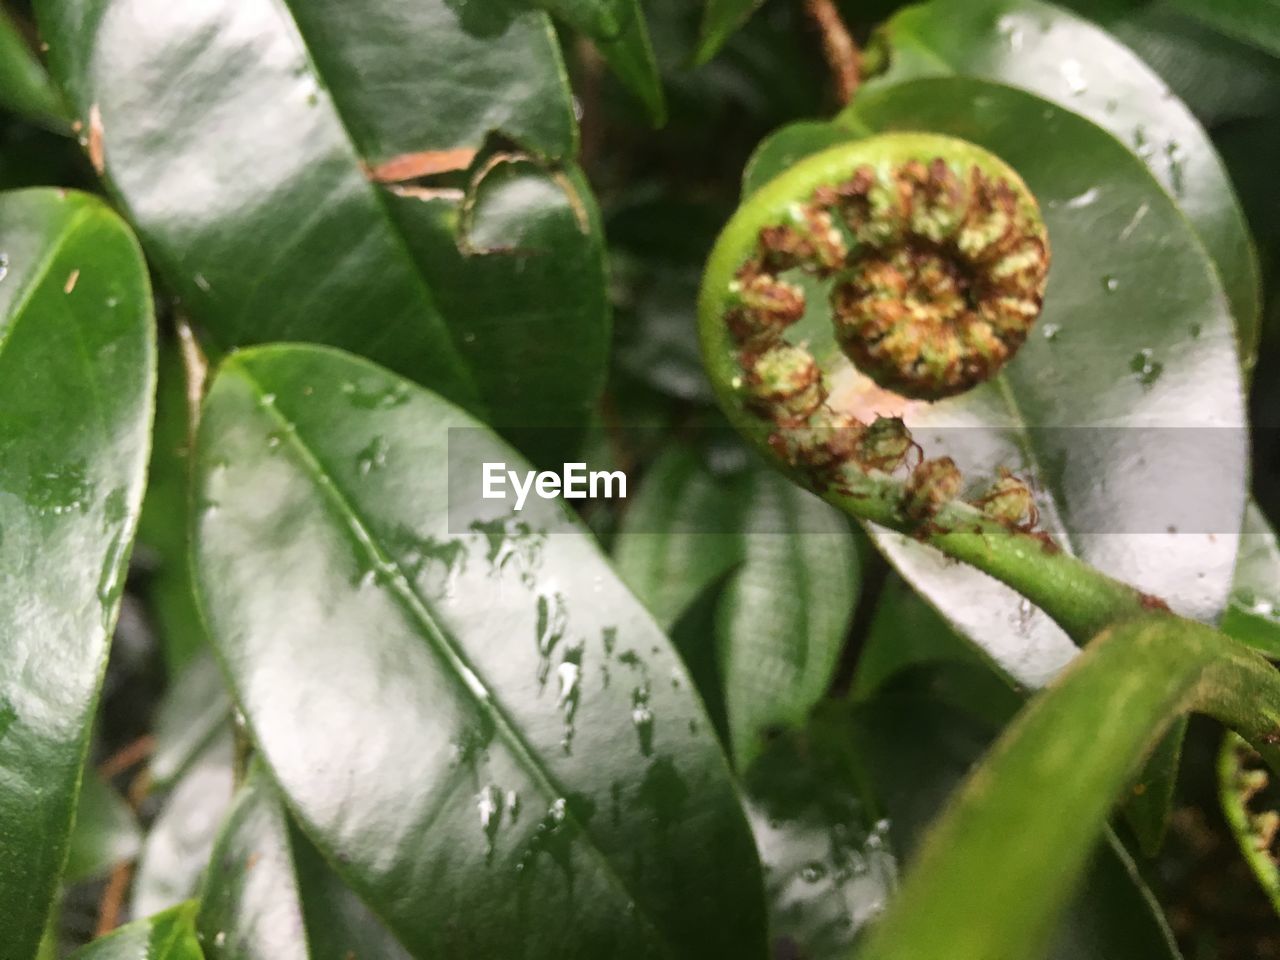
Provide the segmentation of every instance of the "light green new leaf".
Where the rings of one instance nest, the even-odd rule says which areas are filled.
[[[853,535],[842,514],[753,460],[735,475],[715,477],[696,454],[677,449],[656,462],[628,509],[614,549],[619,573],[664,625],[673,625],[693,600],[719,578],[725,578],[715,604],[713,635],[689,638],[692,643],[713,644],[736,768],[746,770],[769,734],[781,728],[800,726],[829,687],[856,603],[859,571]],[[687,661],[697,661],[697,652],[684,650]]]
[[[1092,642],[1054,684],[1022,711],[967,779],[921,844],[895,901],[875,928],[858,960],[908,960],[944,956],[951,960],[1012,960],[1039,955],[1052,934],[1055,919],[1078,882],[1113,803],[1172,720],[1190,711],[1203,712],[1235,727],[1264,750],[1272,767],[1280,766],[1280,750],[1267,743],[1280,719],[1280,677],[1262,657],[1207,627],[1164,615],[1151,615],[1117,625]]]
[[[1236,321],[1245,369],[1252,367],[1260,326],[1259,275],[1248,226],[1225,168],[1206,132],[1188,109],[1153,70],[1107,32],[1065,10],[1034,0],[934,0],[902,10],[882,28],[889,49],[890,70],[868,83],[865,93],[909,80],[929,76],[972,76],[1027,90],[1065,110],[1079,114],[1111,133],[1145,163],[1152,175],[1174,197],[1204,243],[1220,275]]]
[[[145,478],[154,385],[154,329],[150,288],[141,253],[123,223],[100,202],[84,194],[38,189],[0,195],[0,509],[0,904],[0,959],[27,960],[36,950],[63,865],[98,691],[117,611]]]
[[[202,895],[198,926],[206,946],[207,960],[346,960],[357,957],[397,960],[410,957],[385,928],[334,875],[311,845],[290,824],[273,785],[260,766],[255,766],[240,791],[214,848]]]
[[[1172,199],[1126,146],[1080,116],[1019,90],[985,81],[958,77],[915,80],[868,92],[845,119],[847,141],[873,132],[928,131],[959,136],[995,152],[1022,175],[1038,199],[1048,228],[1052,257],[1044,310],[1018,355],[993,382],[937,404],[909,401],[871,389],[833,344],[825,315],[807,332],[820,360],[850,398],[866,397],[864,414],[900,410],[928,456],[952,455],[978,492],[1002,465],[1035,486],[1042,522],[1062,546],[1110,575],[1166,599],[1178,612],[1207,621],[1220,615],[1230,591],[1238,531],[1246,498],[1246,437],[1241,377],[1231,314],[1211,260]],[[1076,652],[1067,637],[1032,605],[979,571],[952,563],[909,537],[873,531],[878,542],[907,580],[1018,683],[1034,687],[1046,683]],[[747,193],[800,156],[830,145],[842,126],[809,124],[781,131],[762,145],[746,176]]]
[[[558,428],[516,438],[536,460],[562,460],[581,434],[604,379],[609,330],[601,233],[593,197],[572,161],[578,135],[563,62],[546,13],[498,4],[386,0],[355,5],[343,0],[231,0],[175,6],[162,0],[42,0],[37,5],[54,72],[84,124],[88,149],[164,276],[214,351],[281,339],[325,343],[366,355],[470,408],[513,436],[522,428]]]
[[[1008,690],[993,689],[990,673],[955,661],[904,669],[852,713],[852,721],[835,709],[823,716],[827,737],[846,739],[845,751],[859,771],[857,778],[885,820],[894,853],[908,864],[962,780],[1016,707]],[[1180,960],[1181,956],[1161,910],[1123,845],[1109,829],[1089,855],[1085,879],[1055,924],[1048,949],[1009,955],[1044,960],[1091,960],[1105,956],[1133,960]],[[998,726],[985,717],[994,708],[1007,712]],[[1011,821],[1003,827],[1021,835],[1022,828]]]
[[[1277,847],[1276,821],[1280,814],[1275,805],[1275,790],[1268,790],[1273,778],[1247,743],[1234,734],[1228,734],[1220,750],[1217,767],[1219,796],[1224,816],[1246,862],[1273,906],[1280,914],[1280,851]]]
[[[518,514],[505,502],[481,499],[483,462],[527,469],[518,455],[458,408],[378,367],[332,350],[289,346],[243,351],[225,361],[208,395],[197,454],[196,570],[202,610],[254,739],[304,832],[415,956],[634,957],[765,956],[759,866],[723,754],[680,659],[645,610],[621,585],[583,527],[558,504],[542,501]]]
[[[193,926],[197,904],[187,903],[157,915],[128,924],[113,933],[74,952],[68,960],[205,960]]]

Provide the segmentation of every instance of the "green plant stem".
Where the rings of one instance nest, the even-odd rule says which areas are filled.
[[[1044,537],[1012,530],[987,518],[970,505],[956,501],[945,506],[931,522],[922,525],[905,516],[900,507],[903,483],[893,478],[868,481],[878,489],[878,497],[848,496],[832,490],[823,497],[853,516],[917,537],[954,559],[961,560],[1004,582],[1043,610],[1078,644],[1083,645],[1112,623],[1137,616],[1163,604],[1131,586],[1107,576]]]
[[[1004,582],[1044,610],[1080,645],[1111,623],[1143,613],[1160,602],[1066,554],[1045,538],[1018,531],[984,516],[980,510],[959,500],[944,504],[926,524],[910,517],[904,511],[905,480],[876,470],[859,471],[823,488],[768,451],[775,424],[750,411],[744,392],[740,350],[731,335],[725,318],[733,306],[732,292],[737,270],[756,248],[762,229],[785,220],[797,199],[810,196],[819,187],[839,182],[860,164],[874,165],[901,161],[905,155],[933,156],[945,154],[949,161],[963,165],[988,166],[994,159],[979,148],[961,141],[918,134],[895,134],[828,150],[807,159],[759,189],[740,206],[721,234],[707,264],[699,303],[700,331],[705,365],[721,405],[735,427],[801,485],[813,490],[851,516],[914,536]]]
[[[1063,674],[1018,717],[963,786],[922,847],[897,898],[858,957],[867,960],[1025,960],[1042,948],[1115,800],[1174,719],[1189,712],[1206,713],[1241,733],[1280,772],[1280,674],[1265,659],[1210,628],[1165,614],[1151,614],[1112,626],[1094,640]]]

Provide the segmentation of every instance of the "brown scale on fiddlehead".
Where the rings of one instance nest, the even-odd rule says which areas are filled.
[[[822,369],[806,343],[793,343],[787,334],[804,320],[808,304],[801,274],[828,284],[831,321],[836,344],[854,366],[881,386],[906,397],[935,400],[962,392],[990,378],[1016,353],[1041,310],[1049,260],[1048,239],[1034,199],[1014,173],[993,157],[965,144],[958,160],[947,151],[851,164],[833,178],[816,180],[757,226],[734,270],[723,299],[723,317],[738,372],[733,383],[751,414],[774,427],[766,439],[773,452],[820,490],[832,488],[856,497],[850,471],[896,472],[916,453],[899,505],[909,521],[926,525],[942,505],[958,497],[964,482],[950,458],[927,460],[901,419],[881,416],[868,423],[832,408]],[[1004,469],[989,490],[973,502],[987,518],[1012,529],[1031,531],[1038,519],[1027,485]],[[931,140],[945,148],[955,141]]]

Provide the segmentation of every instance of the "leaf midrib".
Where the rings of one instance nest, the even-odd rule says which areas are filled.
[[[449,318],[437,302],[431,287],[424,276],[405,235],[392,215],[383,191],[365,177],[357,165],[352,174],[363,184],[363,188],[371,198],[383,222],[408,268],[408,272],[427,306],[439,318],[441,331],[450,348],[451,364],[456,371],[461,385],[468,389],[467,406],[482,412],[486,411],[487,403],[475,379],[473,370],[465,361]],[[368,158],[359,146],[344,115],[338,98],[334,96],[334,90],[312,53],[311,43],[293,9],[293,4],[298,0],[277,0],[287,23],[291,26],[309,65],[327,93],[332,115],[342,133],[352,158],[367,162]],[[418,316],[418,323],[424,319]]]
[[[260,402],[259,407],[283,429],[303,466],[322,491],[327,491],[333,507],[346,519],[349,531],[381,569],[394,572],[384,581],[412,620],[418,623],[440,660],[453,669],[443,670],[480,712],[487,712],[511,754],[550,799],[566,796],[566,791],[558,789],[555,780],[499,704],[492,688],[470,664],[449,635],[436,620],[425,601],[420,597],[398,561],[385,551],[360,513],[300,434],[295,424],[274,404],[261,403],[268,393],[244,364],[231,361]],[[594,842],[585,844],[595,854],[609,879],[637,909],[637,914],[654,933],[666,956],[674,959],[678,956],[648,912],[645,903],[633,894],[608,857]],[[574,823],[579,834],[593,842],[593,835],[567,805],[565,819]],[[487,695],[480,698],[465,678],[469,674],[480,682]]]

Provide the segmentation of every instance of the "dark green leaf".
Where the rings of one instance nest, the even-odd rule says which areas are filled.
[[[91,772],[87,772],[81,785],[74,827],[71,834],[63,881],[71,883],[98,878],[120,863],[134,859],[141,845],[141,832],[131,809],[113,788]]]
[[[561,19],[592,39],[603,56],[626,86],[641,99],[653,123],[658,126],[665,121],[666,111],[661,83],[639,0],[528,0],[531,6],[538,7]]]
[[[155,916],[128,924],[110,935],[74,952],[68,960],[204,960],[195,932],[193,923],[197,907],[196,903],[187,903]]]
[[[706,0],[700,40],[695,59],[697,63],[704,63],[715,55],[731,34],[741,26],[761,4],[764,0]]]
[[[545,13],[496,5],[426,0],[415,2],[225,0],[197,7],[133,0],[100,8],[89,0],[38,3],[54,69],[87,129],[89,151],[139,230],[162,273],[217,350],[278,339],[323,342],[364,354],[487,416],[501,428],[558,427],[565,430],[518,438],[536,458],[550,460],[572,445],[603,382],[608,335],[602,245],[593,198],[572,162],[577,133],[563,64]]]
[[[864,795],[867,785],[858,781],[857,772],[850,760],[851,739],[846,725],[816,720],[802,732],[787,734],[768,746],[745,776],[750,818],[764,865],[775,957],[799,956],[818,960],[840,956],[882,909],[897,885],[897,861],[887,841],[888,820],[882,820]]]
[[[66,131],[68,127],[65,107],[42,66],[18,26],[4,7],[0,7],[0,107],[14,112],[55,130]]]
[[[169,677],[176,677],[207,643],[192,592],[189,562],[190,494],[189,447],[190,419],[185,375],[177,344],[170,341],[161,344],[158,368],[157,405],[147,489],[138,531],[139,557],[147,567],[146,598],[159,635]]]
[[[1176,10],[1167,2],[1152,2],[1122,9],[1085,13],[1134,50],[1152,66],[1206,126],[1213,127],[1223,121],[1274,112],[1280,105],[1280,62],[1252,46],[1205,28],[1204,24]]]
[[[1221,629],[1229,635],[1253,647],[1269,657],[1280,659],[1280,548],[1274,531],[1255,502],[1250,501],[1246,509],[1230,602],[1221,622]]]
[[[880,131],[925,130],[958,136],[990,149],[1019,171],[1041,202],[1054,254],[1044,311],[1025,346],[997,380],[953,399],[927,405],[867,389],[822,329],[814,331],[836,376],[853,378],[847,394],[870,412],[902,412],[928,456],[951,454],[967,476],[991,478],[999,465],[1033,481],[1044,525],[1064,547],[1111,575],[1167,599],[1181,613],[1208,621],[1220,614],[1229,593],[1236,543],[1227,533],[1238,528],[1245,501],[1246,452],[1241,382],[1231,315],[1211,261],[1176,205],[1127,147],[1081,117],[1019,90],[969,78],[913,80],[859,97],[847,138]],[[905,577],[1016,681],[1032,687],[1044,684],[1076,651],[1064,634],[1026,601],[981,573],[952,563],[908,537],[879,532],[876,538]],[[769,165],[805,149],[816,133],[811,126],[775,148],[767,141],[750,173],[754,183],[772,176]]]
[[[1280,58],[1280,7],[1272,0],[1214,0],[1210,4],[1200,0],[1166,0],[1172,7],[1222,33],[1259,48]]]
[[[239,792],[214,849],[204,887],[198,925],[209,960],[344,960],[355,957],[395,960],[409,956],[349,890],[344,887],[310,844],[291,825],[266,772],[256,766]]]
[[[623,581],[643,601],[660,626],[669,631],[698,595],[743,560],[743,538],[738,524],[747,494],[742,478],[716,478],[697,453],[680,447],[658,457],[633,495],[613,549],[616,567]]]
[[[305,832],[415,955],[563,957],[764,956],[759,869],[724,759],[679,658],[640,604],[624,589],[581,526],[554,502],[513,514],[503,502],[480,499],[482,461],[526,468],[518,456],[457,408],[364,361],[316,347],[279,347],[240,352],[225,362],[208,396],[198,453],[197,579],[208,626],[258,746]]]
[[[714,644],[726,707],[733,754],[738,769],[746,769],[771,730],[799,726],[829,686],[857,599],[858,563],[852,534],[842,514],[753,460],[733,476],[716,478],[693,453],[675,450],[659,460],[626,513],[615,549],[620,574],[664,624],[671,624],[710,583],[724,576],[723,590],[716,603],[714,634],[699,639]]]
[[[1221,276],[1237,325],[1245,369],[1252,367],[1259,331],[1259,276],[1247,224],[1223,164],[1203,128],[1154,71],[1104,31],[1066,11],[1037,0],[934,0],[902,11],[884,27],[891,50],[891,68],[885,76],[871,81],[866,91],[924,76],[973,76],[1025,89],[1106,129],[1144,161],[1154,177],[1172,194],[1201,237]]]
[[[901,673],[925,666],[938,667],[953,665],[955,669],[937,669],[930,675],[940,684],[929,691],[932,697],[963,709],[995,726],[1004,724],[1018,709],[1022,700],[995,663],[987,659],[980,648],[966,642],[947,621],[897,575],[891,573],[879,595],[874,617],[860,649],[851,693],[855,700],[870,700]],[[958,676],[963,682],[951,683]]]
[[[149,284],[140,251],[124,225],[101,202],[82,194],[43,189],[0,195],[0,443],[0,649],[0,824],[0,958],[24,960],[35,952],[64,861],[97,694],[117,611],[144,483],[154,387],[154,335]]]

